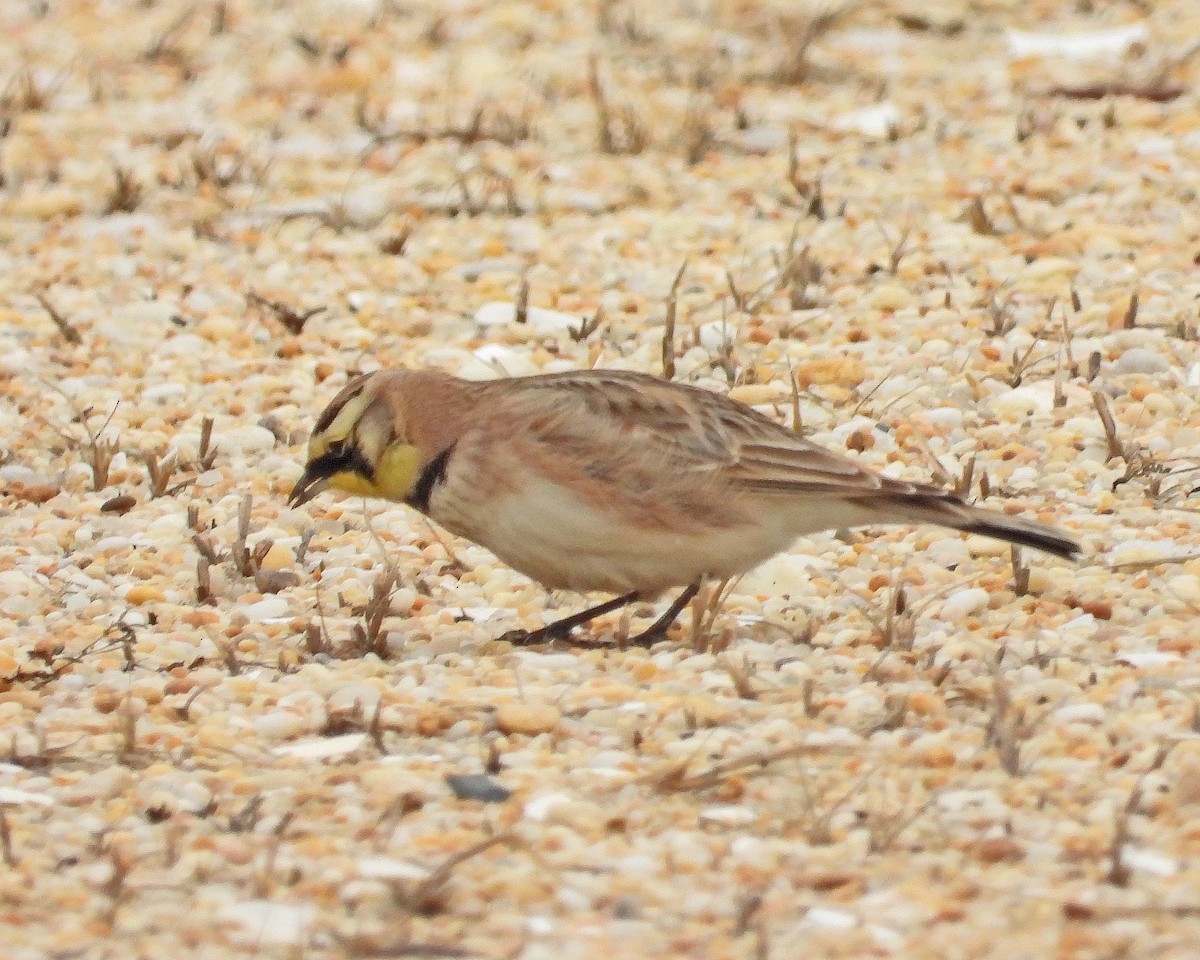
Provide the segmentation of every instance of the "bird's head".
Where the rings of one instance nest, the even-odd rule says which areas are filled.
[[[408,385],[404,371],[379,371],[354,378],[328,405],[317,420],[309,440],[305,470],[289,495],[289,505],[296,506],[305,503],[327,488],[368,496],[404,501],[413,493],[424,457],[422,449],[407,436],[406,421]]]

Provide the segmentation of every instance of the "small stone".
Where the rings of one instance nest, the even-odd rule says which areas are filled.
[[[381,185],[372,184],[347,193],[336,202],[335,215],[340,214],[347,224],[362,229],[370,229],[380,223],[391,210],[392,202],[388,191]]]
[[[353,733],[334,737],[312,738],[275,747],[274,752],[278,755],[295,757],[305,759],[332,759],[348,755],[360,748],[366,741],[366,733]]]
[[[284,598],[276,596],[270,596],[256,602],[247,604],[239,609],[250,621],[260,621],[277,619],[287,616],[289,609],[289,602]]]
[[[15,498],[31,503],[41,504],[46,502],[58,495],[61,491],[59,486],[51,484],[33,484],[29,485],[17,485],[12,488],[11,492]]]
[[[1173,876],[1179,871],[1180,865],[1177,860],[1161,852],[1143,848],[1125,847],[1121,850],[1120,859],[1122,864],[1126,867],[1156,876],[1165,877]]]
[[[512,258],[491,258],[482,260],[460,264],[453,271],[468,281],[473,282],[485,274],[492,273],[500,273],[519,274],[524,268],[524,261]],[[480,322],[477,313],[476,322]]]
[[[833,119],[831,125],[833,129],[850,133],[859,133],[867,136],[881,138],[888,136],[898,125],[901,115],[895,105],[887,101],[874,105],[845,113]]]
[[[221,432],[218,441],[221,450],[236,454],[241,453],[264,452],[273,449],[277,441],[275,435],[267,428],[256,425],[247,425]]]
[[[11,218],[25,218],[41,220],[48,220],[61,216],[71,217],[80,214],[83,209],[83,202],[80,196],[73,191],[63,188],[52,188],[45,190],[19,191],[9,198],[4,207],[5,216]]]
[[[220,910],[221,921],[240,927],[240,939],[252,945],[255,950],[282,945],[301,945],[305,940],[309,929],[316,917],[316,907],[309,904],[289,904],[265,900],[252,900],[224,905]]]
[[[951,621],[961,621],[973,615],[986,608],[990,597],[989,593],[984,588],[968,588],[950,593],[942,607],[942,616]]]
[[[11,787],[0,787],[0,805],[16,805],[29,804],[45,806],[52,806],[56,802],[48,796]]]
[[[699,819],[704,822],[728,825],[744,825],[754,822],[757,818],[757,814],[747,807],[736,805],[722,805],[706,808],[699,813]]]
[[[151,300],[131,303],[115,308],[96,322],[94,332],[116,345],[141,346],[149,340],[158,340],[175,329],[174,321],[179,315],[178,306],[173,301]]]
[[[426,879],[430,873],[429,869],[409,862],[387,857],[366,857],[359,860],[357,864],[359,875],[366,878],[396,880],[420,881]]]
[[[511,791],[492,778],[484,774],[469,774],[465,775],[449,774],[444,778],[458,799],[479,801],[486,803],[506,802],[512,795]]]
[[[187,387],[180,383],[169,382],[149,387],[142,391],[142,399],[149,401],[163,402],[183,399],[187,394]]]
[[[1022,846],[1009,837],[993,837],[982,840],[976,845],[974,853],[977,859],[984,863],[991,864],[1003,862],[1014,862],[1023,859],[1026,853]]]
[[[1091,703],[1082,703],[1069,705],[1056,709],[1053,714],[1056,721],[1061,724],[1074,723],[1081,723],[1098,725],[1104,723],[1107,718],[1107,713],[1102,705]]]
[[[747,384],[734,387],[728,393],[729,398],[741,403],[751,405],[762,405],[774,403],[782,399],[784,395],[784,389],[778,384]]]
[[[583,322],[580,317],[572,314],[535,307],[527,307],[525,325],[535,332],[542,334],[579,330]],[[517,321],[516,304],[496,301],[483,304],[477,311],[474,318],[476,323],[482,326],[519,325]]]
[[[911,306],[914,302],[914,296],[908,288],[898,284],[885,284],[870,291],[864,299],[867,306],[882,311],[894,311]]]
[[[163,590],[155,586],[144,584],[139,584],[131,587],[124,596],[125,601],[131,604],[136,605],[152,602],[163,602],[166,598]]]
[[[120,515],[127,513],[136,506],[137,502],[136,498],[127,494],[123,494],[111,498],[103,503],[100,508],[100,511],[106,513],[114,513]]]
[[[1138,21],[1130,24],[1105,29],[1064,33],[1050,31],[1040,32],[1011,29],[1006,31],[1009,49],[1014,58],[1041,57],[1077,60],[1105,57],[1109,59],[1118,58],[1133,44],[1146,42],[1148,34],[1148,29],[1145,21]]]
[[[280,544],[274,544],[260,561],[259,566],[262,570],[276,571],[290,569],[294,564],[294,557],[291,550]]]
[[[515,734],[536,735],[550,731],[557,725],[561,717],[560,711],[551,705],[543,704],[508,703],[500,705],[496,712],[496,725],[505,734]]]
[[[254,575],[255,585],[259,592],[265,594],[276,594],[296,584],[299,578],[295,573],[289,570],[276,570],[258,569]]]
[[[1089,613],[1097,619],[1104,620],[1108,620],[1112,618],[1113,614],[1113,605],[1111,601],[1100,599],[1094,599],[1081,602],[1080,607],[1084,612]]]
[[[1114,372],[1121,375],[1136,374],[1148,375],[1166,372],[1170,368],[1167,360],[1157,353],[1144,348],[1133,348],[1125,351],[1113,364],[1112,368]]]

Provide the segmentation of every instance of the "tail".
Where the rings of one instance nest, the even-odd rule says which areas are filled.
[[[906,493],[893,494],[888,512],[891,522],[900,517],[911,523],[931,523],[966,532],[995,538],[1021,546],[1033,548],[1066,559],[1076,559],[1081,551],[1081,545],[1075,538],[1054,527],[968,504],[953,495],[939,492]],[[871,506],[879,507],[878,498]]]

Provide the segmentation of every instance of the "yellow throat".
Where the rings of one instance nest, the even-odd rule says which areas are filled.
[[[399,501],[405,501],[412,493],[417,481],[420,453],[416,447],[406,443],[394,443],[385,449],[376,466],[374,481],[369,480],[358,473],[348,470],[337,472],[330,477],[329,487],[350,493]]]

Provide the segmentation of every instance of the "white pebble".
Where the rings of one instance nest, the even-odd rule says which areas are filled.
[[[223,452],[238,453],[262,452],[273,449],[277,441],[275,436],[269,429],[256,425],[246,425],[221,432],[217,438],[217,444]]]
[[[347,193],[336,202],[338,208],[337,212],[351,225],[360,228],[369,229],[377,225],[389,212],[392,204],[387,190],[381,185],[369,185]]]
[[[316,908],[308,904],[287,904],[265,900],[252,900],[223,906],[219,912],[222,920],[242,926],[245,938],[256,946],[301,944],[307,939],[308,929],[316,917]]]
[[[805,921],[813,925],[830,929],[846,930],[857,926],[858,920],[852,915],[844,911],[823,907],[812,907],[805,916]]]
[[[306,759],[328,759],[348,755],[358,749],[366,741],[366,733],[354,733],[332,737],[312,738],[274,747],[275,754],[283,756],[291,756]]]
[[[1153,563],[1171,558],[1178,552],[1172,542],[1141,539],[1131,539],[1117,544],[1110,550],[1106,559],[1112,564],[1147,563]]]
[[[751,823],[757,819],[757,815],[747,807],[735,805],[720,805],[704,809],[699,814],[699,819],[703,822],[727,824],[734,825]]]
[[[932,541],[924,551],[925,556],[938,565],[947,568],[955,567],[971,561],[971,554],[966,542],[960,537],[947,537]]]
[[[942,615],[945,619],[955,621],[963,620],[986,608],[990,597],[989,593],[982,588],[975,587],[956,591],[948,596],[942,607]]]
[[[363,858],[357,861],[358,872],[360,876],[372,879],[388,879],[422,881],[429,876],[430,871],[426,868],[408,862],[387,857],[377,856]]]
[[[1172,876],[1179,871],[1180,867],[1178,861],[1160,852],[1142,848],[1124,847],[1121,851],[1120,859],[1124,866],[1157,876],[1166,877]]]
[[[144,389],[141,395],[144,400],[153,401],[177,400],[186,396],[187,390],[184,385],[176,383],[163,383]]]
[[[286,740],[309,731],[310,726],[304,716],[290,710],[276,710],[257,716],[253,722],[253,728],[264,738],[274,740]]]
[[[265,597],[259,601],[244,605],[238,609],[250,620],[259,622],[281,618],[287,616],[289,609],[289,603],[285,598],[277,595]]]
[[[836,130],[861,133],[867,136],[881,138],[889,135],[900,121],[900,112],[894,104],[885,101],[881,103],[842,114],[834,118],[831,125]]]
[[[1067,33],[1046,31],[1038,32],[1008,29],[1006,33],[1010,52],[1015,58],[1034,57],[1059,58],[1076,60],[1103,57],[1119,57],[1131,45],[1145,41],[1148,35],[1146,22],[1142,20],[1125,26],[1091,31],[1080,31]]]
[[[528,307],[526,315],[526,320],[528,327],[538,333],[544,334],[570,331],[579,329],[582,324],[581,318],[572,314],[536,307]],[[483,327],[516,324],[516,304],[507,302],[493,301],[484,304],[477,309],[474,319],[476,323]]]
[[[1166,651],[1131,651],[1118,654],[1114,659],[1118,662],[1122,662],[1137,668],[1146,668],[1162,666],[1179,662],[1183,658],[1178,654]]]
[[[570,803],[572,799],[568,794],[558,792],[537,794],[524,804],[523,813],[528,819],[536,821],[545,821],[554,808],[563,804]]]
[[[953,429],[962,425],[963,419],[963,411],[957,408],[949,407],[940,407],[925,412],[925,416],[933,425],[945,429]]]
[[[990,399],[990,405],[997,416],[1009,422],[1021,420],[1040,412],[1047,412],[1053,409],[1053,383],[1037,383],[1006,390]]]
[[[148,340],[157,341],[174,330],[173,319],[179,315],[178,305],[170,301],[154,300],[127,304],[105,313],[95,325],[95,332],[115,344],[144,345]]]
[[[1053,716],[1058,723],[1077,723],[1098,724],[1103,723],[1106,718],[1106,712],[1100,704],[1083,703],[1064,706],[1054,711]]]
[[[1144,348],[1133,348],[1126,351],[1113,363],[1113,371],[1118,374],[1153,374],[1165,372],[1169,368],[1169,364],[1161,355]]]
[[[44,795],[10,787],[0,787],[0,805],[14,805],[29,804],[45,806],[53,805],[55,801],[50,797]]]
[[[0,352],[0,373],[11,376],[27,372],[35,366],[30,352],[19,347],[8,345]]]

